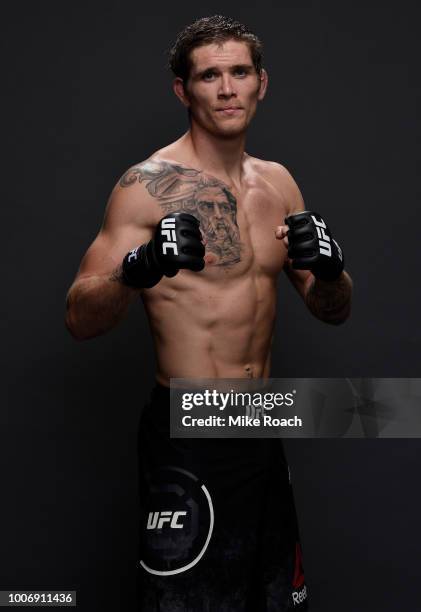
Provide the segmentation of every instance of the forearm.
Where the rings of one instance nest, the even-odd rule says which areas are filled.
[[[349,316],[351,307],[352,285],[352,280],[346,272],[342,272],[337,280],[328,282],[316,279],[312,276],[309,278],[305,296],[305,301],[307,306],[313,315],[324,322],[336,325],[343,323]]]
[[[92,338],[102,334],[116,326],[118,322],[124,318],[130,304],[139,294],[139,290],[124,285],[121,281],[121,271],[120,267],[110,274],[98,275],[81,278],[74,283],[68,293],[66,303],[67,308],[66,317],[66,326],[74,338],[81,340]]]

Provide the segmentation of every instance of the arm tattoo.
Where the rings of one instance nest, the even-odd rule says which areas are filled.
[[[314,316],[328,323],[339,324],[345,321],[349,314],[352,288],[347,278],[341,275],[338,280],[331,282],[326,282],[314,280],[307,293],[305,300],[308,307]]]
[[[157,200],[163,211],[164,215],[176,212],[184,212],[194,215],[200,222],[200,228],[206,240],[206,263],[221,266],[230,266],[240,261],[242,247],[239,228],[237,222],[237,201],[225,183],[199,170],[189,168],[176,164],[163,161],[156,161],[152,158],[128,170],[120,180],[120,186],[124,188],[129,187],[137,182],[144,182],[149,194]]]
[[[109,280],[122,283],[123,282],[122,265],[120,264],[112,271],[110,275]]]

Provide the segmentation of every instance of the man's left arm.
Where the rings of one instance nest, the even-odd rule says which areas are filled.
[[[311,271],[297,270],[293,269],[291,260],[288,260],[283,269],[303,299],[312,314],[320,320],[334,325],[338,325],[346,321],[350,314],[351,308],[352,286],[352,281],[347,272],[343,271],[339,277],[333,281],[325,281],[315,278]]]
[[[306,211],[301,193],[293,178],[285,168],[277,164],[278,176],[282,181],[282,189],[288,203],[288,215],[283,225],[278,226],[275,231],[276,238],[282,241],[288,253],[284,266],[284,271],[303,299],[312,314],[322,321],[335,325],[343,323],[350,316],[352,291],[352,281],[349,274],[345,272],[342,249],[332,235],[322,217],[316,213]]]

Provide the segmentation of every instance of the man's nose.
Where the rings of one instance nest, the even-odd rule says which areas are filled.
[[[230,97],[235,94],[233,83],[230,75],[226,74],[223,74],[220,82],[220,86],[218,94],[218,96],[223,97]]]

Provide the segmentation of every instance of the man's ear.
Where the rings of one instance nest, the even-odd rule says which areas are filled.
[[[182,103],[186,108],[189,108],[190,104],[188,97],[186,93],[184,85],[184,81],[180,77],[176,77],[173,82],[173,89],[175,94]]]
[[[258,100],[261,101],[265,96],[268,84],[268,76],[267,72],[263,67],[260,74],[260,86],[258,96]]]

